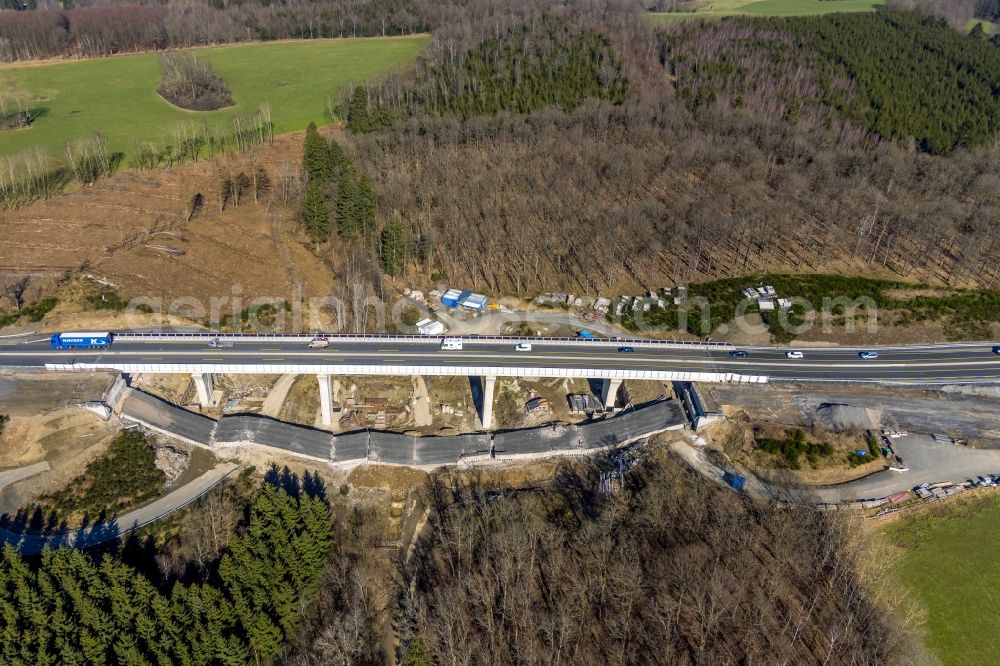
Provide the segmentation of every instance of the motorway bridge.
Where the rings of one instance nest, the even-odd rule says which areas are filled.
[[[0,341],[0,368],[41,368],[57,371],[115,370],[124,373],[191,373],[201,402],[206,406],[211,399],[213,374],[315,374],[319,382],[323,422],[328,425],[332,418],[330,375],[458,375],[482,377],[483,394],[482,419],[484,427],[491,427],[493,387],[497,376],[581,378],[603,379],[602,400],[610,407],[623,378],[640,380],[763,383],[768,381],[870,383],[921,385],[1000,382],[1000,357],[992,343],[881,347],[866,348],[877,352],[879,358],[864,360],[858,348],[794,348],[803,358],[787,358],[788,349],[773,347],[743,347],[746,356],[731,355],[737,349],[728,343],[711,343],[565,338],[523,338],[503,336],[466,337],[460,350],[442,350],[440,338],[374,335],[330,335],[326,348],[308,348],[315,335],[163,334],[121,332],[109,349],[52,350],[47,336],[30,336]],[[530,342],[532,351],[515,351],[516,344]],[[233,346],[209,347],[213,337]]]

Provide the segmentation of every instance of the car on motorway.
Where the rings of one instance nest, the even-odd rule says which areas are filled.
[[[804,358],[803,352],[799,351],[789,351],[785,353],[786,357],[790,359],[800,359]]]
[[[218,337],[214,337],[210,339],[208,346],[211,348],[230,348],[234,346],[234,341],[226,339],[221,339]]]
[[[325,348],[329,346],[329,339],[323,336],[317,336],[311,340],[308,344],[308,348]]]
[[[463,350],[463,345],[461,338],[444,338],[441,343],[440,349],[445,350]]]
[[[860,358],[866,360],[872,360],[878,358],[878,354],[873,351],[862,351],[858,354]]]
[[[622,346],[616,350],[620,353],[633,353],[635,352],[635,348],[630,346]]]
[[[729,356],[735,358],[744,358],[749,355],[747,351],[743,350],[733,350],[729,352]]]
[[[522,352],[528,352],[532,351],[532,345],[529,343],[520,343],[515,346],[515,351]]]
[[[992,349],[993,353],[999,355],[1000,355],[1000,346],[994,346]]]

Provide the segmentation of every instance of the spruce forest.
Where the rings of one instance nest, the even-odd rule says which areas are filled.
[[[39,563],[29,564],[9,545],[5,546],[0,571],[0,662],[7,664],[245,664],[270,659],[297,633],[301,614],[314,598],[331,555],[332,533],[329,509],[322,499],[265,485],[252,505],[248,522],[240,535],[233,538],[211,573],[199,582],[157,587],[154,581],[112,554],[97,560],[84,552],[68,548],[45,551]]]

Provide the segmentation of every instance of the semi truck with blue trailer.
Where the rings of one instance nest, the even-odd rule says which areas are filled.
[[[114,337],[112,332],[103,331],[105,332],[88,332],[58,333],[51,336],[51,345],[53,349],[61,350],[70,349],[94,349],[107,348],[111,346]]]

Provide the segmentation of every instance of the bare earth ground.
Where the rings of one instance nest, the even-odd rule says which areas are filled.
[[[876,410],[881,413],[879,426],[922,433],[942,433],[967,442],[971,446],[1000,449],[1000,397],[945,391],[859,386],[836,386],[813,387],[772,383],[765,386],[747,387],[732,385],[699,385],[702,389],[719,404],[732,406],[732,410],[743,410],[752,421],[771,421],[792,426],[810,427],[824,424],[821,420],[825,415],[824,405],[843,405]]]
[[[287,392],[287,397],[279,412],[279,419],[301,425],[314,426],[319,412],[319,387],[316,377],[309,375],[298,375]]]
[[[207,304],[210,297],[234,297],[233,285],[240,285],[241,295],[293,298],[293,284],[300,283],[303,297],[331,294],[332,276],[323,262],[295,239],[294,207],[258,205],[246,196],[239,207],[220,212],[213,179],[214,162],[207,160],[163,170],[145,172],[123,171],[91,187],[17,210],[0,212],[4,232],[0,238],[0,274],[29,273],[59,275],[80,270],[115,284],[126,294],[157,296],[169,301],[181,297],[195,297]],[[259,156],[259,161],[268,171],[276,189],[282,176],[295,172],[301,159],[302,132],[278,136]],[[191,199],[201,192],[205,206],[189,221]]]
[[[82,472],[86,464],[104,453],[117,431],[119,424],[115,418],[106,422],[88,411],[69,405],[92,400],[100,400],[112,377],[107,374],[16,373],[0,375],[0,412],[13,415],[0,439],[0,469],[23,467],[41,461],[48,463],[51,469],[13,483],[0,490],[0,514],[11,513],[28,504],[40,495],[60,489]],[[171,484],[172,488],[180,487],[214,467],[216,460],[210,452],[183,445],[171,439],[155,436],[153,441],[157,448],[168,446],[177,451],[182,459],[175,464],[175,474]]]
[[[13,512],[38,495],[59,489],[80,473],[87,463],[101,455],[107,448],[115,433],[114,426],[103,421],[95,415],[77,408],[56,411],[34,419],[19,417],[12,419],[10,432],[5,432],[0,446],[4,453],[4,462],[19,466],[43,460],[50,464],[49,470],[14,483],[0,490],[0,514]]]
[[[701,436],[718,445],[734,460],[750,467],[764,480],[782,485],[818,486],[845,483],[884,470],[886,465],[881,457],[852,467],[846,461],[847,454],[853,450],[867,450],[868,446],[863,431],[853,428],[848,430],[805,427],[808,441],[829,443],[836,452],[830,456],[819,458],[814,468],[803,456],[800,461],[801,468],[797,470],[781,468],[782,457],[756,449],[753,429],[759,430],[762,437],[784,438],[789,430],[785,426],[767,422],[745,423],[737,421],[728,421],[715,424],[700,432]]]
[[[110,374],[0,373],[0,412],[10,415],[11,419],[0,439],[0,468],[15,468],[42,461],[48,462],[51,469],[13,483],[0,490],[0,514],[12,512],[37,495],[57,489],[79,473],[88,462],[101,454],[110,442],[114,433],[113,425],[82,409],[67,406],[90,400],[99,400],[112,379]]]
[[[196,401],[195,391],[190,375],[176,374],[161,374],[144,373],[133,376],[131,382],[133,386],[170,402],[180,405],[187,405]]]
[[[366,465],[355,468],[346,477],[345,481],[354,487],[371,490],[380,490],[396,498],[405,497],[410,490],[425,483],[428,477],[427,473],[423,471],[404,467],[381,465]]]
[[[39,413],[65,407],[76,403],[100,399],[115,377],[112,373],[5,372],[0,374],[0,412],[13,416],[33,416]]]

